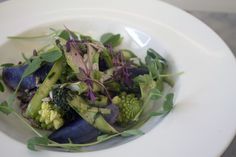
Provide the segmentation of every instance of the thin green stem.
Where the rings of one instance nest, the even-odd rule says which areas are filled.
[[[184,72],[176,72],[178,73],[168,74],[161,74],[158,76],[163,77],[171,77],[178,76],[184,74]]]
[[[110,101],[111,100],[112,100],[108,91],[104,85],[100,82],[94,79],[88,79],[96,83],[102,87],[105,91]]]
[[[118,136],[122,134],[120,133],[119,133],[109,136],[108,137],[103,139],[104,140],[92,142],[91,143],[81,144],[74,144],[70,143],[62,144],[55,143],[46,145],[46,146],[51,147],[63,147],[61,148],[66,147],[83,147],[92,146],[108,140],[110,139]],[[39,146],[43,146],[45,145],[41,145]]]
[[[13,112],[15,116],[16,115],[22,122],[36,134],[40,137],[43,137],[43,135],[42,135],[28,123],[17,113],[15,111]]]
[[[45,35],[31,36],[9,36],[8,39],[18,39],[23,40],[36,39],[43,38],[52,37],[50,36],[54,35],[54,33],[52,33]]]
[[[22,82],[24,78],[22,77],[17,86],[13,94],[9,96],[7,102],[9,106],[13,106],[12,105],[16,97],[17,91],[19,90],[21,83]]]

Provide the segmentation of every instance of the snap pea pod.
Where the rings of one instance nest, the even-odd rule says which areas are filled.
[[[26,112],[26,116],[28,117],[35,118],[37,115],[41,105],[42,101],[43,98],[47,97],[54,84],[55,84],[60,77],[62,72],[63,64],[63,58],[62,58],[58,60],[54,63],[54,64],[47,76],[45,80],[43,82],[39,87],[35,94],[31,100],[27,108]]]
[[[110,133],[108,134],[118,133],[118,131],[107,122],[104,118],[99,111],[99,107],[98,110],[98,112],[91,112],[87,109],[90,108],[90,107],[84,99],[77,95],[78,96],[74,96],[71,100],[67,100],[69,101],[69,105],[85,120],[90,124],[104,133]]]

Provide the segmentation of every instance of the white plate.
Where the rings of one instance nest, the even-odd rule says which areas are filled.
[[[128,1],[124,0],[115,1],[107,0],[70,0],[66,1],[58,0],[44,0],[38,1],[23,0],[19,1],[12,1],[1,3],[0,8],[0,17],[1,21],[0,28],[0,45],[4,44],[7,40],[7,36],[12,35],[16,35],[39,26],[46,26],[60,23],[76,29],[86,31],[86,33],[95,34],[102,31],[119,31],[126,26],[140,30],[151,36],[154,41],[158,41],[156,46],[162,45],[165,49],[167,54],[173,61],[177,69],[185,72],[178,81],[180,87],[176,96],[176,105],[173,111],[166,117],[153,129],[145,135],[133,141],[123,145],[105,150],[78,154],[59,152],[45,151],[35,152],[29,151],[22,142],[18,142],[17,137],[11,138],[4,133],[0,131],[1,147],[1,155],[4,156],[55,156],[59,157],[64,156],[75,156],[98,157],[111,156],[115,157],[126,156],[150,156],[173,157],[188,156],[195,157],[213,157],[220,156],[226,148],[234,136],[236,131],[236,107],[235,103],[236,83],[236,64],[235,59],[229,49],[225,44],[212,30],[195,18],[188,14],[176,8],[156,0],[147,0],[143,1],[131,0]],[[12,53],[15,47],[9,48],[9,52],[1,52],[0,63],[10,60],[17,60],[20,54]],[[18,130],[12,126],[8,126],[4,123],[5,117],[0,120],[1,129],[10,132]],[[99,23],[100,20],[105,23]],[[36,29],[40,31],[44,29]]]

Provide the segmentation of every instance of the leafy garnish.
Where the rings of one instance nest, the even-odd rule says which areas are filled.
[[[165,59],[155,51],[152,49],[148,49],[147,54],[146,58],[145,56],[145,61],[150,73],[151,74],[153,79],[159,78],[159,75],[164,73],[167,68],[167,63]]]
[[[101,135],[97,137],[97,141],[103,141],[107,139],[110,135],[108,134],[105,134]]]
[[[26,40],[37,39],[51,37],[53,34],[54,36],[54,33],[50,33],[50,34],[43,35],[33,36],[8,36],[8,39],[13,39]]]
[[[5,101],[1,103],[0,106],[0,111],[8,115],[9,114],[13,112],[13,109],[10,107],[9,107],[7,102]]]
[[[155,87],[156,89],[156,83],[152,78],[150,75],[144,74],[146,75],[140,75],[133,80],[137,83],[138,83],[141,91],[141,95],[143,100],[147,98],[150,92],[150,90],[154,89]]]
[[[24,53],[21,53],[22,58],[24,59],[26,63],[30,62],[29,57],[28,59]]]
[[[28,65],[24,72],[22,76],[22,78],[24,78],[30,75],[36,71],[41,67],[41,65],[44,61],[47,62],[54,62],[59,59],[62,55],[61,51],[57,50],[59,49],[54,48],[54,49],[48,51],[48,52],[40,54],[39,56],[35,57],[32,61],[28,62]]]
[[[22,122],[37,135],[40,137],[44,137],[35,129],[27,122],[10,106],[8,102],[4,101],[0,104],[0,112],[4,113],[4,114],[8,115],[12,113],[13,114]]]
[[[4,92],[5,90],[3,83],[0,81],[0,92]]]
[[[166,95],[165,100],[163,107],[164,111],[168,112],[172,110],[173,106],[173,102],[174,94],[172,93],[170,93]]]
[[[42,63],[43,62],[48,60],[49,61],[55,61],[62,57],[62,53],[58,50],[56,51],[57,48],[53,48],[55,49],[51,49],[49,52],[43,53],[42,54],[31,59],[27,59],[28,61],[28,65],[21,77],[21,78],[13,94],[9,96],[7,102],[9,106],[13,106],[12,105],[16,97],[16,93],[17,93],[23,80],[28,76],[32,74],[40,68]],[[47,57],[48,55],[49,59],[44,57]],[[44,55],[43,56],[43,57],[40,56]]]
[[[132,130],[128,130],[121,133],[121,136],[125,137],[134,136],[142,135],[145,133],[140,130],[136,129],[130,129]]]
[[[48,138],[42,137],[34,137],[32,138],[27,141],[27,147],[31,150],[36,151],[36,149],[37,151],[36,146],[43,145],[45,146],[49,144],[49,142]]]
[[[123,38],[122,38],[120,34],[106,33],[102,35],[100,39],[101,42],[105,45],[112,45],[110,46],[115,47],[121,44]]]
[[[158,100],[162,95],[161,91],[157,88],[154,88],[150,90],[149,95],[151,100]]]
[[[105,66],[106,66],[107,69],[112,67],[113,66],[112,59],[112,58],[107,49],[103,49],[105,50],[100,54],[100,59],[102,59],[106,62],[104,64],[106,65],[99,65],[100,67]]]
[[[36,58],[34,59],[29,63],[22,76],[22,78],[24,78],[30,75],[40,68],[42,61],[40,58]]]
[[[105,141],[107,141],[111,139],[119,136],[123,137],[138,136],[142,135],[145,133],[140,130],[136,129],[130,129],[132,130],[127,130],[122,132],[110,135],[109,134],[105,134],[97,137],[97,140],[93,142],[89,143],[79,144],[75,144],[71,142],[67,143],[61,143],[63,144],[57,143],[55,142],[50,140],[45,137],[34,137],[28,140],[28,148],[35,151],[36,149],[37,151],[36,146],[47,147],[63,148],[64,149],[70,151],[81,151],[81,147],[86,147],[96,145]]]
[[[5,64],[1,64],[0,67],[1,67],[5,68],[14,66],[14,64],[12,63],[3,63]]]
[[[61,31],[59,35],[58,36],[63,39],[67,41],[71,39],[72,38],[76,40],[78,40],[78,36],[73,32],[68,30],[68,29]]]
[[[93,40],[91,36],[84,35],[80,34],[80,39],[83,41],[92,41]]]
[[[162,109],[157,111],[153,112],[150,113],[150,116],[158,116],[166,114],[170,112],[173,108],[173,102],[174,94],[172,93],[170,93],[165,96],[165,100],[163,104]]]
[[[130,50],[126,49],[122,49],[121,52],[126,60],[130,60],[132,58],[136,58],[137,56]]]
[[[62,52],[60,51],[57,50],[59,49],[51,49],[53,50],[46,52],[48,53],[43,53],[40,55],[40,59],[41,57],[42,61],[51,62],[51,63],[56,61],[57,60],[62,56]]]

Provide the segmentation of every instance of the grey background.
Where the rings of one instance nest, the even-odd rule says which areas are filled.
[[[222,38],[228,45],[231,49],[235,56],[236,56],[236,13],[229,13],[210,11],[192,11],[188,10],[186,11],[198,18],[208,25],[210,27],[217,33],[222,37]],[[231,144],[221,157],[236,157],[236,137],[232,142]],[[6,1],[4,0],[0,0],[0,2]],[[168,1],[170,1],[171,0],[166,0]]]

